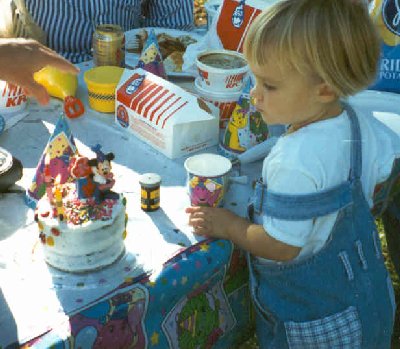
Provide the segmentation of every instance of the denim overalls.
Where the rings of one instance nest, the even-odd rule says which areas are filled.
[[[345,105],[351,126],[351,165],[347,181],[333,188],[316,193],[300,195],[284,195],[268,191],[266,186],[260,182],[256,184],[255,193],[249,209],[249,218],[261,225],[263,212],[273,217],[288,220],[305,220],[339,211],[337,218],[329,239],[323,248],[316,254],[302,260],[283,263],[269,263],[248,255],[250,273],[250,286],[257,317],[257,334],[261,348],[275,349],[294,348],[298,349],[317,348],[347,348],[351,349],[364,348],[379,349],[390,348],[390,344],[394,320],[395,308],[393,288],[385,266],[376,227],[367,202],[364,196],[360,179],[362,165],[360,125],[354,111],[349,105]]]

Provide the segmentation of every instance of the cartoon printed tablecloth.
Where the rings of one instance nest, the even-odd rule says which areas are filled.
[[[93,304],[78,310],[59,323],[47,333],[25,344],[25,348],[184,348],[231,348],[249,335],[253,321],[247,283],[248,276],[246,268],[246,261],[242,252],[233,248],[232,244],[226,241],[204,241],[191,247],[170,260],[164,267],[163,271],[153,280],[146,274],[125,282],[107,295],[99,299]]]

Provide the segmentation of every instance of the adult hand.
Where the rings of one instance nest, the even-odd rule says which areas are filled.
[[[55,52],[34,40],[21,38],[11,39],[0,39],[0,79],[22,87],[27,95],[35,97],[41,104],[47,104],[50,98],[45,88],[34,80],[33,74],[46,66],[52,66],[65,72],[70,73],[77,74],[80,70]]]

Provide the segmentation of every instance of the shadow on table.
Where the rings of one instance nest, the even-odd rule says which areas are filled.
[[[188,247],[192,245],[192,243],[189,239],[171,220],[161,207],[155,212],[149,216],[152,220],[153,224],[157,227],[165,241],[172,244],[178,244],[182,246]]]
[[[145,272],[143,268],[135,263],[135,256],[128,252],[111,265],[100,270],[80,274],[66,273],[50,268],[57,297],[64,312],[68,317],[68,326],[71,330],[69,337],[65,339],[58,336],[56,327],[50,332],[44,335],[40,340],[45,343],[45,347],[66,347],[66,343],[74,343],[74,348],[90,348],[94,347],[105,348],[126,348],[127,343],[134,343],[138,332],[140,341],[138,347],[144,347],[144,336],[142,332],[142,319],[145,313],[146,295],[140,282],[145,276]]]
[[[18,339],[18,333],[16,324],[12,313],[11,312],[6,300],[0,287],[0,348],[3,348],[8,349],[19,348]]]
[[[33,213],[31,221],[29,218],[29,214],[30,208],[25,205],[24,201],[25,191],[21,190],[14,192],[9,192],[4,194],[0,194],[0,241],[6,239],[12,235],[19,230],[33,222]],[[18,208],[18,212],[16,212],[16,208]]]

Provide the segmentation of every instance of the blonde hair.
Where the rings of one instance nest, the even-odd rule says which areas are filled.
[[[364,5],[356,0],[281,0],[259,14],[250,27],[244,44],[244,54],[249,62],[261,67],[267,63],[269,59],[275,59],[279,64],[281,68],[292,67],[305,76],[313,76],[323,80],[341,97],[352,95],[371,84],[375,78],[380,54],[380,44],[378,35]]]

